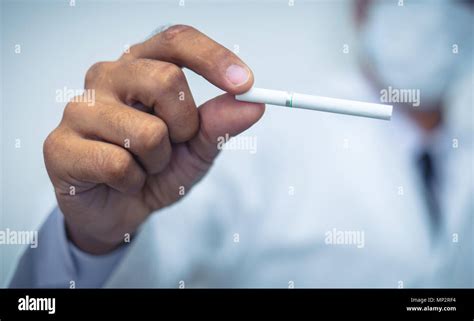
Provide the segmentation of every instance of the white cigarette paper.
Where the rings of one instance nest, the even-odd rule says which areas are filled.
[[[235,96],[236,100],[255,103],[260,103],[297,108],[328,112],[379,119],[386,120],[390,120],[392,113],[392,106],[390,105],[371,103],[356,101],[309,95],[276,90],[272,90],[260,88],[251,88],[248,92]]]

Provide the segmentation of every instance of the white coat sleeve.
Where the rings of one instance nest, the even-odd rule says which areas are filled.
[[[125,255],[127,251],[128,245],[125,245],[106,255],[91,255],[80,250],[69,241],[66,234],[65,225],[63,215],[59,208],[55,208],[39,230],[37,248],[28,247],[20,259],[15,272],[8,287],[15,288],[87,288],[101,287],[107,280],[109,276]]]

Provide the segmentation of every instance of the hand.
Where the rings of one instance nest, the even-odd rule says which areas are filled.
[[[152,213],[179,200],[183,191],[188,192],[208,171],[218,153],[217,138],[226,134],[236,135],[254,124],[264,113],[264,105],[239,102],[234,99],[233,95],[247,91],[253,85],[253,75],[249,68],[233,53],[192,27],[176,25],[142,43],[135,45],[117,61],[97,63],[90,68],[85,78],[85,90],[95,90],[95,105],[75,99],[66,106],[61,123],[48,137],[44,144],[44,157],[49,176],[54,186],[59,206],[64,214],[69,237],[82,250],[95,254],[101,254],[112,250],[122,243],[126,233],[132,235],[143,221]],[[189,68],[228,93],[214,98],[197,108],[181,67]]]

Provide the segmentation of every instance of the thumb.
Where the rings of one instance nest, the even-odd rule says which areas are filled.
[[[201,158],[207,162],[211,162],[217,155],[219,151],[217,147],[218,143],[218,138],[227,135],[231,137],[237,135],[250,127],[262,117],[266,105],[237,101],[232,94],[223,94],[212,99],[203,104],[199,109],[200,121],[200,129],[197,135],[189,141],[188,147],[194,151]]]

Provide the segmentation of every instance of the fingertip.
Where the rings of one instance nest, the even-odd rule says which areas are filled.
[[[225,72],[225,76],[228,84],[228,87],[227,91],[232,94],[238,94],[243,93],[249,90],[252,86],[254,82],[254,77],[253,73],[249,67],[245,65],[239,64],[232,64],[228,66]]]

